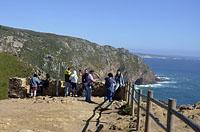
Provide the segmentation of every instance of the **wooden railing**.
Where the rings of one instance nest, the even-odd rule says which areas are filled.
[[[137,125],[136,130],[139,131],[140,125],[140,115],[141,109],[145,111],[146,112],[145,123],[145,132],[150,132],[151,130],[151,124],[152,118],[156,123],[157,125],[167,132],[171,132],[174,131],[174,126],[175,122],[174,121],[174,117],[176,117],[180,119],[180,120],[184,122],[189,126],[196,132],[200,132],[200,126],[188,118],[177,111],[176,110],[176,101],[173,99],[168,99],[168,104],[165,104],[153,98],[153,93],[150,89],[147,93],[147,95],[142,94],[142,90],[138,89],[136,91],[135,86],[136,85],[131,85],[131,83],[128,83],[126,89],[126,99],[130,107],[131,105],[132,107],[132,116],[134,116],[135,112],[134,110],[137,105]],[[158,120],[157,117],[155,117],[152,111],[152,103],[153,103],[166,110],[167,112],[167,125],[165,125]],[[146,108],[141,105],[142,100],[146,100]]]

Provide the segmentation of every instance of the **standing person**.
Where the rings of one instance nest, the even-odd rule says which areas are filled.
[[[74,70],[69,79],[71,83],[72,89],[72,96],[78,95],[77,94],[77,87],[78,79],[77,72]],[[70,91],[69,92],[70,94]]]
[[[116,82],[115,81],[114,77],[113,79],[113,75],[114,74],[110,73],[109,72],[108,77],[105,78],[105,82],[106,94],[106,99],[110,100],[108,101],[111,102],[112,102],[112,99],[114,95]]]
[[[39,79],[37,74],[34,74],[30,81],[31,87],[31,97],[36,97],[37,93],[37,89],[41,81]]]
[[[83,74],[81,68],[78,73],[78,74],[79,81],[77,82],[81,82]]]
[[[86,102],[93,102],[91,101],[92,89],[92,85],[94,81],[95,83],[95,79],[93,77],[94,72],[92,69],[86,77],[85,84],[84,83],[85,87],[85,92]]]
[[[122,74],[120,70],[117,70],[117,72],[115,76],[116,86],[115,87],[115,91],[117,91],[117,89],[123,86],[124,86],[124,79]]]
[[[49,86],[50,76],[47,72],[46,77],[46,79],[41,81],[42,85],[41,90],[41,95],[44,96],[45,94],[44,90],[47,90]]]
[[[87,69],[86,68],[83,74],[82,75],[82,79],[81,77],[82,81],[82,89],[83,91],[82,96],[85,97],[86,85],[87,85],[86,82],[86,78],[87,78],[89,74]]]
[[[82,78],[82,74],[83,74],[81,69],[79,69],[78,74],[77,72],[78,76],[77,90],[77,96],[81,96],[82,95],[82,91],[81,86],[82,88],[81,84]]]
[[[64,73],[65,75],[65,83],[64,96],[66,96],[67,95],[67,91],[68,89],[68,96],[70,96],[70,90],[71,86],[69,78],[70,78],[71,72],[71,68],[67,68],[69,69],[66,69]]]

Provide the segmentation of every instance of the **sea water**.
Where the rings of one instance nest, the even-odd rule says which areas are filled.
[[[145,63],[149,65],[151,69],[155,72],[156,76],[161,79],[166,81],[158,82],[157,84],[149,85],[143,85],[138,87],[144,90],[142,91],[146,94],[148,88],[149,90],[149,88],[154,91],[153,92],[155,98],[159,100],[166,101],[170,98],[176,99],[178,105],[185,104],[193,104],[199,101],[200,101],[200,60],[196,59],[189,59],[161,58],[148,58],[144,59]]]

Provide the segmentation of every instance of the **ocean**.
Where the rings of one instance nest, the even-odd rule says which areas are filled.
[[[145,94],[149,88],[152,90],[155,98],[162,101],[167,101],[169,97],[170,98],[176,99],[178,105],[185,104],[194,104],[200,101],[200,60],[198,59],[190,59],[164,58],[166,57],[160,58],[155,58],[147,57],[149,58],[144,58],[145,63],[149,65],[152,70],[156,73],[156,76],[160,77],[160,78],[165,80],[165,81],[150,85],[143,85],[138,87],[142,89]]]

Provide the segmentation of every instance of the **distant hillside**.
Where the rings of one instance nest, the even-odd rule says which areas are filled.
[[[26,77],[30,75],[31,75],[32,69],[32,67],[28,65],[23,62],[20,61],[17,57],[10,55],[6,53],[0,53],[0,99],[2,99],[7,98],[7,94],[8,84],[9,77],[17,77],[15,76],[22,77]]]
[[[65,36],[61,36],[53,34],[36,32],[28,30],[24,30],[0,26],[0,52],[2,51],[14,54],[19,57],[23,60],[33,65],[38,67],[46,72],[50,73],[52,77],[59,78],[63,78],[63,71],[67,65],[75,69],[83,69],[87,68],[89,69],[93,69],[100,75],[102,79],[106,76],[109,71],[115,73],[117,69],[121,69],[125,75],[127,77],[132,80],[135,80],[142,77],[144,79],[144,83],[151,83],[155,82],[155,77],[153,72],[149,68],[146,64],[144,64],[142,59],[135,55],[131,53],[127,50],[122,48],[117,49],[113,47],[109,46],[101,46],[95,43],[82,39],[73,37]]]

